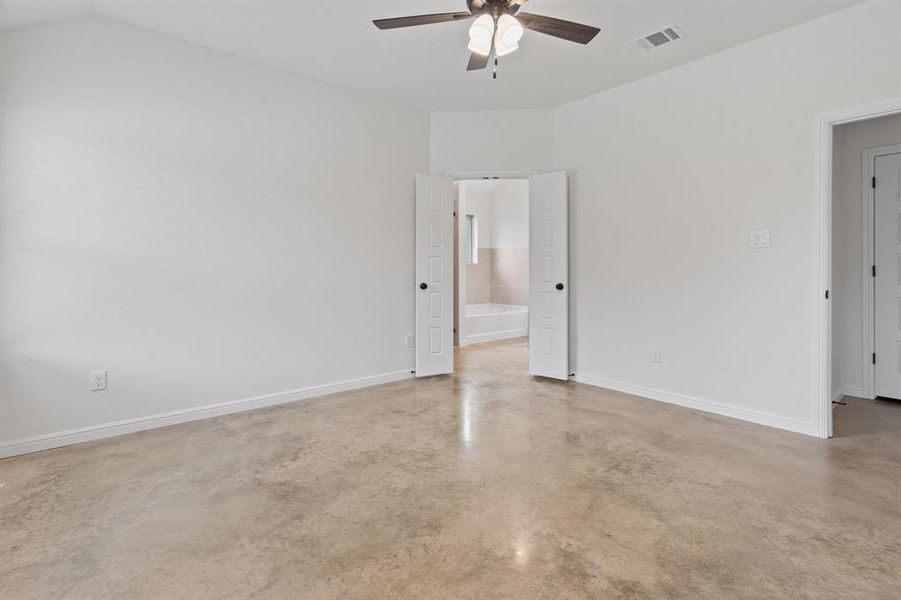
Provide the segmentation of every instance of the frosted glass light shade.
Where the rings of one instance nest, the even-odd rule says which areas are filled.
[[[511,53],[519,48],[518,44],[507,45],[500,43],[496,41],[495,46],[495,54],[499,57],[504,56]]]
[[[483,44],[478,44],[472,41],[470,41],[467,47],[470,51],[481,55],[486,56],[490,53],[491,47],[491,43]]]
[[[494,35],[495,25],[494,20],[490,15],[486,13],[477,18],[470,27],[469,32],[470,41],[468,45],[468,49],[473,52],[484,56],[489,55],[491,48],[491,42]]]
[[[509,54],[518,49],[518,42],[522,37],[524,30],[517,20],[509,14],[504,14],[498,20],[494,43],[496,56],[500,57]]]
[[[497,25],[496,40],[508,46],[516,46],[524,34],[524,30],[520,23],[512,16],[508,14],[503,14],[498,20]]]

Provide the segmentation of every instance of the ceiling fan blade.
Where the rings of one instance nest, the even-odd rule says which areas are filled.
[[[462,12],[456,12],[452,13],[442,13],[382,19],[373,20],[373,23],[381,30],[422,25],[446,22],[472,18],[479,15],[478,13]]]
[[[487,67],[490,57],[487,55],[481,55],[477,53],[471,52],[469,60],[466,71],[470,71],[483,69]]]
[[[601,30],[595,27],[531,13],[520,12],[516,14],[516,18],[524,28],[570,41],[582,44],[588,44]]]

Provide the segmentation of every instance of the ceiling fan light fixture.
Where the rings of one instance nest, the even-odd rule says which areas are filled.
[[[475,42],[471,40],[467,47],[471,52],[484,56],[488,56],[490,54],[491,46],[490,42],[486,44],[480,44]]]
[[[491,42],[495,32],[495,25],[494,20],[491,15],[485,13],[480,16],[474,21],[469,30],[470,41],[468,45],[468,49],[473,52],[486,56],[490,53],[491,47]]]
[[[473,19],[468,31],[470,56],[466,68],[468,72],[487,68],[492,52],[495,56],[493,77],[496,78],[497,57],[504,56],[517,50],[525,29],[535,32],[584,45],[590,43],[601,30],[596,27],[547,16],[524,12],[520,10],[527,0],[466,0],[466,11],[426,14],[373,20],[373,24],[381,30],[460,21]],[[669,27],[664,32],[674,31],[673,36],[680,37],[674,27]]]
[[[520,23],[512,15],[505,13],[499,17],[497,24],[496,40],[507,46],[517,46],[524,33],[524,29]]]
[[[495,54],[498,58],[509,54],[513,52],[519,48],[519,44],[515,44],[507,45],[502,43],[496,42],[495,45]]]
[[[519,48],[518,41],[522,38],[523,32],[523,28],[517,20],[512,16],[505,13],[499,17],[494,39],[495,55],[499,57],[504,56],[513,52]]]

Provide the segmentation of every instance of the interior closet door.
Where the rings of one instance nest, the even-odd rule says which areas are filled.
[[[875,173],[876,181],[874,214],[875,218],[874,238],[875,254],[874,311],[875,317],[875,391],[877,396],[901,399],[901,153],[875,157]]]
[[[569,333],[568,310],[569,302],[568,207],[567,177],[565,172],[555,172],[530,177],[529,195],[530,213],[529,258],[529,374],[565,380],[569,378]]]
[[[420,377],[453,372],[453,300],[454,288],[453,265],[453,186],[451,178],[427,175],[417,175],[415,195],[415,365],[415,376]]]

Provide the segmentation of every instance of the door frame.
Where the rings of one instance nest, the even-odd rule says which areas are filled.
[[[875,399],[875,387],[876,366],[872,360],[872,355],[875,351],[875,279],[872,275],[872,267],[875,263],[875,190],[870,182],[875,175],[875,161],[877,157],[901,153],[901,144],[865,149],[862,154],[861,172],[864,176],[862,184],[863,188],[861,197],[866,199],[862,207],[862,289],[863,314],[862,319],[863,328],[862,337],[862,391],[865,398]]]
[[[463,230],[460,218],[464,213],[459,204],[459,191],[457,191],[455,209],[458,228],[458,233],[454,241],[457,252],[457,266],[458,270],[457,285],[457,291],[455,298],[457,325],[456,339],[458,340],[458,347],[466,346],[465,337],[465,262],[461,251]],[[477,180],[526,179],[539,173],[537,170],[514,170],[510,171],[447,171],[443,175],[452,179],[455,185],[462,181]]]
[[[887,100],[819,114],[815,118],[817,129],[817,199],[815,215],[815,229],[818,233],[817,248],[816,288],[812,300],[816,335],[815,346],[816,350],[813,388],[814,396],[815,431],[817,436],[823,438],[831,437],[833,432],[832,413],[831,367],[832,349],[832,308],[827,296],[831,287],[832,253],[833,163],[833,140],[834,126],[901,113],[901,96]]]

